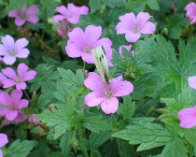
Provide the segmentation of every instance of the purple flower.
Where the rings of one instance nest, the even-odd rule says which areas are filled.
[[[68,32],[69,39],[67,42],[66,51],[69,57],[75,58],[80,57],[82,57],[83,61],[87,62],[88,64],[92,64],[96,63],[94,61],[92,50],[93,49],[97,48],[99,46],[103,46],[104,50],[105,50],[106,56],[108,60],[108,63],[111,67],[112,65],[111,61],[112,55],[112,47],[111,49],[112,44],[111,40],[107,38],[105,38],[99,39],[102,33],[102,29],[101,26],[98,26],[90,25],[86,27],[85,31],[78,27],[74,28],[69,34]]]
[[[19,117],[17,116],[21,116],[20,110],[24,108],[27,108],[28,106],[28,102],[29,104],[28,100],[24,99],[20,99],[22,98],[22,91],[16,89],[11,92],[11,95],[10,95],[5,92],[1,92],[0,95],[0,115],[6,117],[4,118],[8,121],[14,121],[18,119]]]
[[[28,119],[30,123],[35,125],[39,125],[40,122],[36,119],[34,114],[31,115],[30,114]]]
[[[109,114],[115,113],[117,111],[119,104],[119,102],[117,98],[118,97],[129,95],[131,93],[132,93],[134,88],[131,82],[124,80],[123,80],[122,76],[118,76],[118,77],[111,80],[110,80],[108,85],[104,83],[100,76],[96,73],[93,72],[89,73],[87,78],[86,79],[85,78],[84,85],[91,90],[93,91],[87,95],[86,95],[85,99],[85,103],[90,107],[96,106],[100,104],[102,109],[104,113]]]
[[[196,89],[196,76],[192,76],[188,77],[188,83],[191,88]]]
[[[60,37],[64,37],[67,36],[68,33],[71,29],[67,23],[66,21],[62,21],[61,20],[60,25],[61,26],[57,27],[57,32]]]
[[[75,6],[73,3],[69,3],[67,6],[67,8],[64,6],[63,5],[56,8],[56,11],[61,14],[59,14],[55,16],[54,17],[54,22],[57,22],[65,20],[73,24],[77,24],[79,22],[81,14],[82,15],[87,15],[88,13],[88,7],[84,6],[80,7]]]
[[[186,108],[181,110],[178,114],[178,117],[180,121],[180,126],[183,128],[191,128],[196,126],[196,106],[195,106],[191,108]]]
[[[132,42],[136,42],[141,36],[141,34],[153,34],[155,32],[156,28],[155,24],[151,23],[153,22],[148,22],[148,20],[152,17],[146,12],[140,12],[136,17],[133,12],[129,12],[131,13],[127,13],[124,15],[119,17],[120,21],[117,25],[116,28],[117,34],[125,34],[125,37],[127,41]]]
[[[187,18],[188,18],[191,24],[192,24],[196,23],[196,3],[192,2],[188,4],[187,4],[185,8]]]
[[[28,44],[29,43],[27,39],[26,41],[26,38],[22,38],[18,39],[15,43],[13,37],[9,36],[11,35],[7,35],[3,37],[2,38],[2,44],[0,44],[0,55],[4,56],[3,60],[5,64],[11,65],[15,63],[17,57],[18,58],[27,58],[30,52],[29,51],[27,48],[25,48]]]
[[[6,134],[0,133],[0,148],[1,148],[7,144],[8,142],[8,138]],[[1,149],[0,150],[0,157],[3,157],[3,153]]]
[[[2,81],[3,85],[3,88],[8,88],[14,86],[19,90],[24,90],[26,87],[26,81],[34,79],[36,75],[36,72],[33,70],[28,71],[28,66],[26,64],[22,63],[20,63],[17,68],[17,74],[12,68],[8,67],[2,70],[2,72],[7,78]]]
[[[132,49],[132,51],[131,50],[132,48],[132,46],[130,45],[123,45],[119,47],[119,53],[121,57],[123,57],[122,53],[124,48],[125,49],[128,51],[131,51],[131,52],[131,53],[134,58],[135,54],[135,53]]]
[[[38,18],[36,14],[39,12],[39,9],[37,5],[32,5],[28,8],[27,9],[26,5],[23,5],[21,9],[17,10],[18,9],[10,11],[8,14],[9,17],[14,17],[15,19],[15,24],[18,26],[20,26],[25,25],[23,24],[27,21],[31,23],[36,24],[38,22]]]

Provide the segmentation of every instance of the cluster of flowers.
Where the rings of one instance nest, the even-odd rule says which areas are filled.
[[[56,8],[57,15],[54,16],[53,21],[60,24],[60,25],[57,29],[58,34],[63,37],[68,35],[68,40],[65,48],[68,56],[72,58],[76,58],[81,57],[83,61],[89,64],[94,64],[95,62],[92,53],[93,50],[100,46],[103,46],[107,59],[108,65],[113,66],[111,62],[112,54],[112,41],[108,38],[101,38],[102,30],[101,26],[90,25],[84,30],[78,27],[72,29],[68,24],[78,24],[81,15],[87,15],[89,10],[86,6],[77,7],[73,3],[69,3],[66,7],[62,5]],[[96,106],[100,104],[103,111],[107,114],[115,113],[118,109],[119,103],[116,97],[128,95],[133,91],[133,85],[128,81],[123,80],[122,76],[112,79],[106,85],[97,73],[89,73],[83,84],[92,91],[85,98],[85,103],[89,106]],[[25,82],[34,78],[36,73],[33,71],[28,71],[28,66],[22,63],[17,66],[17,72],[16,74],[12,68],[3,69],[0,75],[0,82],[5,89],[16,85],[16,89],[12,92],[10,97],[6,92],[1,92],[7,99],[1,104],[10,104],[5,108],[10,111],[2,112],[7,121],[13,120],[17,121],[17,117],[22,117],[20,109],[27,107],[29,101],[22,99],[21,101],[22,93],[20,90],[23,90],[27,87]],[[119,17],[120,22],[117,24],[116,29],[117,34],[125,34],[125,37],[128,42],[135,43],[140,39],[142,34],[154,34],[157,26],[148,20],[152,17],[146,12],[141,12],[136,16],[132,11]],[[2,40],[3,45],[0,45],[0,61],[2,61],[6,64],[11,65],[16,61],[16,58],[26,58],[29,54],[29,50],[24,47],[28,44],[27,40],[23,38],[16,41],[10,36],[4,36]],[[25,4],[21,9],[10,11],[8,17],[15,17],[15,24],[18,26],[22,26],[27,21],[34,24],[38,22],[38,17],[35,15],[40,11],[37,5],[31,5],[28,9]],[[193,2],[187,5],[185,9],[186,11],[186,15],[190,22],[192,24],[196,23],[196,16],[195,12],[196,8],[196,4]],[[129,45],[123,45],[119,47],[119,52],[122,57],[122,50],[126,49],[131,52],[134,57],[136,53],[132,50],[132,45],[128,44]],[[17,103],[14,101],[17,100]]]
[[[11,67],[7,67],[1,70],[0,73],[0,86],[4,87],[5,88],[15,87],[10,94],[4,91],[0,90],[0,117],[4,118],[3,123],[2,121],[1,127],[8,124],[13,123],[17,124],[22,122],[26,120],[27,116],[20,110],[28,107],[29,101],[25,99],[22,99],[22,94],[23,96],[22,90],[26,90],[26,81],[32,80],[36,75],[36,72],[33,70],[28,70],[28,66],[23,63],[19,63],[16,71],[12,68]],[[8,35],[7,35],[3,37],[2,38],[2,44],[0,44],[0,51],[1,61],[5,64],[9,65],[13,65],[16,61],[17,58],[27,58],[30,52],[27,48],[24,48],[28,45],[28,41],[24,38],[20,38],[15,42],[12,36]],[[4,146],[8,141],[7,136],[4,134],[0,134],[0,147]],[[34,115],[29,116],[29,121],[32,122],[32,117]],[[0,153],[0,157],[4,156],[3,155],[1,150]]]

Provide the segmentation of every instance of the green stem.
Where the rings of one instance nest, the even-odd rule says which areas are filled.
[[[24,93],[28,100],[30,100],[30,98],[27,92],[26,91],[25,89],[24,92]]]
[[[81,130],[79,130],[79,135],[80,143],[82,148],[82,152],[84,157],[88,157],[88,153],[87,150],[84,139],[83,135],[83,131]]]
[[[83,74],[85,78],[85,74],[86,62],[83,62]]]
[[[193,157],[193,148],[191,144],[189,144],[188,147],[189,157]]]

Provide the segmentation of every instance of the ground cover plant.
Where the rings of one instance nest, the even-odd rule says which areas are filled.
[[[0,157],[141,157],[196,157],[196,35],[196,2],[192,0],[86,0],[0,0],[0,7],[1,11],[0,18]]]

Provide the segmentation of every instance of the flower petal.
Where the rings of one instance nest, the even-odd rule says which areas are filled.
[[[154,33],[156,29],[156,25],[150,22],[148,22],[145,24],[144,25],[141,31],[142,34],[154,34]]]
[[[6,134],[4,134],[0,133],[0,148],[7,144],[8,142],[8,138]]]
[[[27,10],[26,14],[27,14],[28,17],[36,14],[39,12],[39,7],[36,5],[31,5]]]
[[[90,93],[85,96],[85,102],[87,106],[91,107],[99,105],[102,101],[103,99],[104,98],[100,97],[99,93],[93,92]]]
[[[75,44],[68,41],[67,44],[66,48],[65,49],[68,56],[72,58],[76,58],[81,56],[82,52]]]
[[[15,47],[16,49],[20,49],[26,47],[28,45],[29,41],[25,38],[22,38],[18,39],[15,43]]]
[[[17,17],[16,16],[15,21],[16,26],[20,26],[25,25],[23,24],[27,21],[26,20],[19,17]]]
[[[18,113],[18,111],[13,111],[7,110],[6,115],[5,116],[7,120],[12,121],[17,117]]]
[[[66,14],[67,16],[67,8],[64,6],[62,5],[58,7],[54,10],[65,16]]]
[[[55,23],[61,21],[65,19],[66,18],[62,15],[55,15],[53,19],[53,20]]]
[[[110,82],[110,86],[112,91],[112,95],[116,97],[124,96],[128,95],[133,92],[134,87],[131,82],[124,80],[124,82],[122,76],[118,76],[118,77],[111,80]]]
[[[36,71],[32,70],[30,71],[28,71],[24,76],[24,81],[26,81],[34,79],[36,75]]]
[[[178,117],[180,121],[180,126],[183,128],[191,128],[196,126],[196,106],[195,106],[191,108],[186,108],[182,110],[178,113]]]
[[[89,72],[91,73],[88,73],[87,77],[84,81],[84,84],[85,86],[93,91],[97,91],[99,92],[104,91],[105,87],[104,83],[101,78],[98,74],[94,72]]]
[[[21,49],[17,52],[16,57],[21,58],[27,58],[28,57],[30,53],[28,49],[26,48],[22,48],[24,49]]]
[[[34,24],[38,23],[39,20],[37,16],[35,15],[33,16],[31,16],[26,19],[27,21],[33,23]]]
[[[196,76],[190,76],[188,79],[188,83],[191,88],[196,89]]]
[[[16,57],[14,56],[4,56],[3,60],[5,64],[9,65],[13,65],[15,63],[16,59]]]
[[[115,97],[111,97],[113,98],[107,98],[101,103],[101,107],[104,113],[107,114],[111,114],[115,113],[118,109],[119,103],[118,99]]]
[[[27,89],[26,88],[26,83],[25,82],[21,82],[21,83],[16,84],[16,89],[21,90]]]
[[[28,69],[28,66],[26,64],[22,63],[20,63],[17,68],[17,72],[18,76],[23,77],[24,77],[24,76],[26,73]]]
[[[126,33],[125,37],[127,41],[131,42],[135,42],[140,38],[141,34],[139,33],[135,33],[130,31]]]
[[[9,88],[16,85],[16,81],[9,79],[5,79],[2,81],[3,87],[4,88]]]
[[[101,26],[90,25],[86,27],[85,32],[86,37],[94,43],[97,42],[97,41],[100,37],[102,33],[102,29]]]
[[[5,76],[14,80],[17,80],[17,76],[15,72],[12,68],[8,67],[4,69],[2,69],[2,72]]]
[[[22,99],[20,102],[19,107],[18,105],[18,109],[20,109],[27,108],[29,103],[29,101],[25,99]]]

